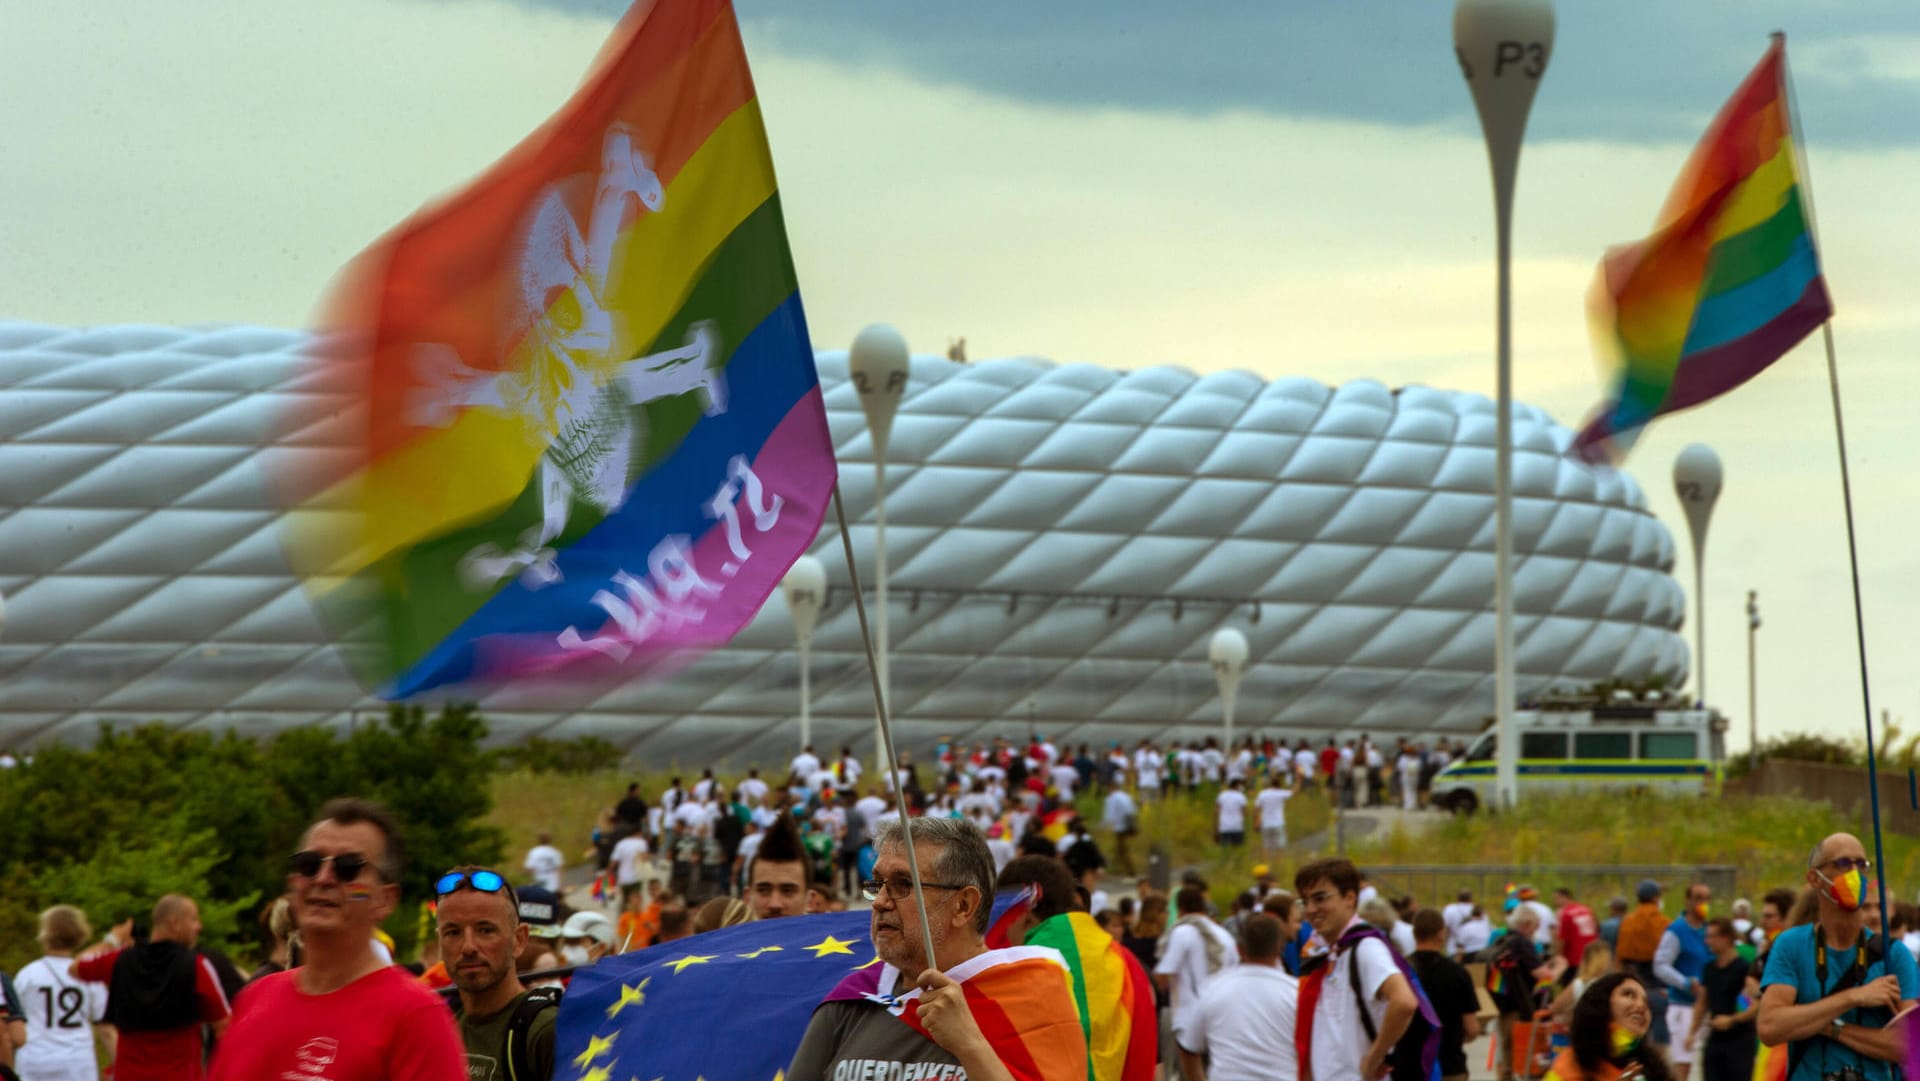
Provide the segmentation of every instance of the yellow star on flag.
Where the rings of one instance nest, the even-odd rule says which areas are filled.
[[[596,1067],[580,1075],[579,1081],[610,1081],[611,1075],[609,1067]]]
[[[714,959],[714,955],[686,955],[667,963],[666,967],[672,967],[677,975],[686,968],[692,965],[707,963]]]
[[[650,976],[641,981],[637,986],[621,985],[619,1000],[605,1010],[608,1020],[613,1018],[629,1005],[644,1005],[646,989],[651,980]]]
[[[851,945],[854,943],[850,940],[840,940],[829,934],[823,941],[805,948],[813,951],[816,958],[822,957],[830,954],[843,954],[852,955]]]
[[[870,961],[857,967],[854,971],[858,971],[881,964],[881,959],[876,954]]]
[[[784,947],[777,945],[771,945],[758,948],[750,952],[737,954],[736,957],[747,959],[753,959],[767,953],[783,951]]]
[[[604,1039],[596,1035],[591,1037],[585,1050],[572,1060],[574,1065],[583,1069],[610,1049],[618,1034],[618,1029]]]

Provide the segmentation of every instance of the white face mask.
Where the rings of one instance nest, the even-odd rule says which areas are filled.
[[[561,949],[561,956],[565,964],[573,966],[579,966],[589,964],[590,960],[589,948],[583,945],[563,945]]]

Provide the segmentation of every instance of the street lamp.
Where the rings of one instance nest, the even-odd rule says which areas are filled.
[[[1749,767],[1750,771],[1757,768],[1757,676],[1756,657],[1757,633],[1762,624],[1757,601],[1757,591],[1749,590],[1747,609],[1749,637]]]
[[[810,637],[825,598],[826,574],[823,562],[811,555],[801,555],[782,580],[782,591],[787,603],[796,637],[800,679],[800,745],[803,750],[811,745],[810,716]]]
[[[1705,624],[1707,605],[1704,595],[1704,552],[1711,515],[1722,489],[1724,474],[1720,458],[1712,448],[1704,444],[1694,443],[1683,449],[1676,459],[1673,469],[1674,488],[1687,517],[1692,542],[1695,574],[1694,611],[1696,623],[1696,689],[1702,708],[1708,705],[1706,675]]]
[[[890,643],[888,627],[888,567],[885,537],[885,461],[893,420],[909,376],[910,355],[903,335],[887,324],[871,324],[859,332],[849,350],[850,373],[867,420],[876,478],[874,551],[876,591],[875,628],[876,675],[879,683],[881,708],[890,716]],[[898,763],[885,762],[885,741],[880,731],[881,715],[876,713],[876,758],[881,776],[891,776]]]
[[[1517,743],[1514,731],[1516,693],[1513,620],[1512,437],[1510,240],[1512,201],[1520,148],[1531,103],[1548,63],[1554,36],[1554,10],[1550,0],[1457,0],[1453,31],[1456,55],[1475,102],[1489,153],[1496,215],[1497,343],[1495,638],[1495,674],[1497,749],[1496,794],[1500,807],[1511,808],[1517,801]]]
[[[1234,710],[1238,688],[1249,653],[1249,644],[1244,634],[1234,628],[1222,628],[1213,635],[1209,648],[1209,658],[1217,682],[1223,710],[1223,754],[1231,759]]]

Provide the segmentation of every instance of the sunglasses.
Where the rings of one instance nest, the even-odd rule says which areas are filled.
[[[332,864],[335,876],[341,882],[355,881],[367,867],[372,866],[372,861],[359,853],[344,853],[336,855],[328,855],[312,850],[305,850],[294,853],[288,860],[289,872],[308,878],[315,878],[328,863]]]
[[[490,870],[450,871],[439,878],[435,883],[435,893],[437,897],[443,897],[455,892],[464,884],[469,885],[477,892],[490,893],[503,891],[506,886],[506,881],[499,873]]]
[[[1871,861],[1865,858],[1856,859],[1847,857],[1841,857],[1830,861],[1826,864],[1845,874],[1857,869],[1864,872],[1871,868]]]

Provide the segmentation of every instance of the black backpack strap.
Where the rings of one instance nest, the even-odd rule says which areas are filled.
[[[546,1010],[559,1008],[563,995],[562,989],[555,987],[538,987],[530,990],[517,1004],[508,1030],[506,1051],[510,1081],[534,1081],[536,1074],[531,1058],[530,1030],[538,1016]]]
[[[1350,953],[1350,983],[1353,989],[1358,1013],[1368,1040],[1369,1046],[1377,1040],[1378,1032],[1372,1018],[1360,980],[1360,974],[1358,968],[1358,957],[1359,947],[1357,943]]]

